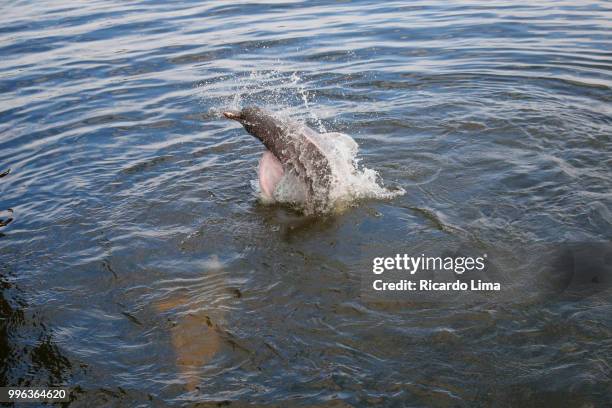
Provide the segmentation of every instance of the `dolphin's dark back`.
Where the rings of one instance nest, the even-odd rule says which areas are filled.
[[[292,172],[307,185],[310,197],[307,204],[309,212],[323,212],[328,210],[329,201],[329,194],[332,182],[332,169],[328,158],[317,140],[318,133],[306,126],[290,120],[278,118],[269,112],[257,107],[247,107],[240,111],[240,121],[248,132],[257,138],[279,159],[285,171]]]

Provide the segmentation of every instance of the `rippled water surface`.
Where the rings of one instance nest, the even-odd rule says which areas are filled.
[[[3,5],[0,21],[0,171],[12,170],[0,180],[1,210],[12,208],[14,221],[3,228],[0,240],[0,358],[0,382],[6,385],[70,385],[77,405],[187,405],[201,403],[325,406],[409,405],[424,406],[606,406],[611,404],[612,303],[609,289],[589,297],[533,297],[537,287],[504,303],[483,300],[466,304],[368,302],[361,296],[360,281],[376,256],[434,251],[465,244],[484,252],[519,244],[526,250],[516,257],[535,255],[531,243],[600,242],[612,239],[612,7],[607,1],[494,2],[446,1],[388,2],[278,2],[242,4],[227,2],[18,1]],[[407,193],[391,200],[360,200],[342,213],[308,218],[285,207],[260,204],[251,186],[263,147],[235,123],[222,119],[220,111],[253,103],[286,114],[320,131],[349,133],[360,145],[361,165],[377,170],[384,185]]]

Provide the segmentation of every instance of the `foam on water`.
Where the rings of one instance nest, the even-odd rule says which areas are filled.
[[[400,188],[393,190],[384,187],[382,180],[377,171],[359,165],[358,152],[358,145],[352,137],[343,133],[332,132],[318,135],[319,143],[326,155],[332,168],[332,187],[330,191],[330,198],[336,206],[348,203],[358,199],[370,198],[381,199],[390,199],[404,194],[405,190]]]

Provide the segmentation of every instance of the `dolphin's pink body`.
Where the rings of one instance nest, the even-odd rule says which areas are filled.
[[[284,173],[282,165],[278,159],[267,149],[262,156],[259,163],[258,172],[260,189],[264,199],[267,201],[274,201],[274,191],[281,179]]]
[[[267,150],[261,160],[259,168],[259,181],[263,198],[275,200],[274,193],[284,174],[294,178],[296,182],[303,184],[305,196],[301,202],[305,203],[304,211],[310,213],[326,211],[330,204],[330,190],[333,180],[331,164],[325,152],[320,145],[317,132],[299,123],[277,117],[261,108],[251,106],[243,108],[239,111],[223,111],[225,117],[237,121],[243,125],[246,131],[261,141]]]

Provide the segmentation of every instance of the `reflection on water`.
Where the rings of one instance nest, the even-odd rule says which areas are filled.
[[[1,316],[0,323],[1,381],[13,385],[65,383],[75,388],[75,405],[147,406],[245,403],[316,406],[420,405],[425,406],[522,405],[608,406],[610,391],[610,289],[593,262],[580,275],[541,275],[530,281],[514,282],[529,271],[527,260],[545,257],[536,244],[610,242],[612,218],[611,8],[605,1],[547,1],[534,4],[422,1],[412,3],[348,2],[154,2],[33,2],[25,0],[4,8],[0,18],[0,166],[0,201]],[[304,123],[320,132],[343,132],[358,141],[360,165],[379,171],[386,186],[404,189],[407,194],[390,200],[358,200],[340,214],[308,218],[283,206],[260,204],[251,186],[263,146],[241,129],[220,118],[222,110],[255,104]],[[397,254],[448,253],[457,248],[506,253],[497,273],[521,287],[502,301],[487,299],[462,303],[368,302],[360,291],[361,274],[372,268],[372,258]],[[555,260],[568,268],[584,258],[575,254]],[[570,293],[586,279],[589,292]]]
[[[176,363],[178,368],[181,372],[185,382],[187,390],[194,391],[198,384],[200,376],[200,370],[207,365],[220,348],[220,339],[209,316],[203,311],[198,310],[193,312],[189,312],[184,316],[179,317],[178,321],[172,323],[171,333],[172,343],[176,357]],[[175,310],[180,307],[190,304],[188,299],[173,299],[173,300],[158,304],[157,309],[161,312],[165,312]]]
[[[5,210],[0,210],[0,227],[4,227],[6,226],[13,221],[13,217],[14,211],[10,208],[9,208]],[[10,169],[1,172],[0,174],[0,178],[2,178],[6,176],[10,173]]]
[[[167,289],[168,295],[156,302],[155,307],[161,318],[167,317],[170,327],[171,341],[175,356],[177,367],[188,391],[196,390],[202,375],[202,371],[211,361],[222,346],[224,329],[218,323],[223,321],[227,306],[225,300],[228,296],[241,297],[239,289],[232,289],[227,286],[223,266],[215,256],[208,264],[207,274],[202,278],[169,282],[172,286]],[[215,288],[214,292],[210,292],[211,288]]]
[[[73,373],[72,363],[62,353],[53,340],[40,316],[30,311],[27,304],[23,299],[23,293],[12,283],[16,279],[4,263],[0,267],[0,335],[0,384],[25,387],[46,386],[59,386],[68,381]]]

